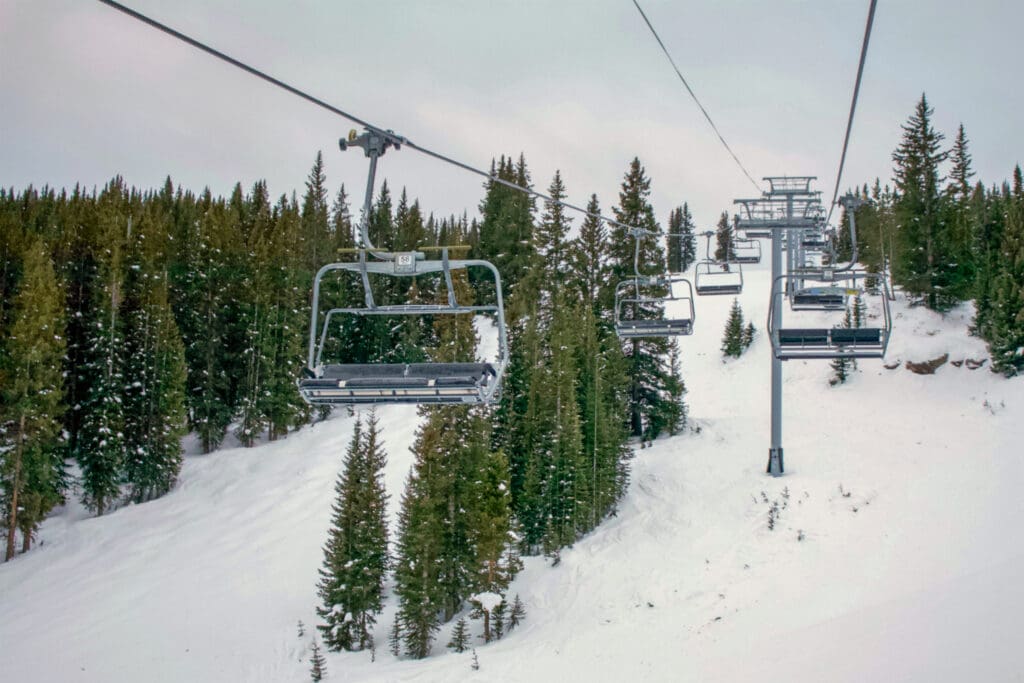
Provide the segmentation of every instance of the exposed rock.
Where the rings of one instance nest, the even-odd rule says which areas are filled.
[[[987,358],[979,360],[968,358],[965,362],[967,367],[971,370],[975,370],[984,366],[988,362]]]
[[[900,365],[900,363],[901,362],[897,361],[891,364],[884,364],[883,367],[888,370],[892,370],[897,369]]]
[[[951,365],[958,368],[962,366],[964,364],[964,360],[953,360],[955,361],[950,361]]]
[[[906,368],[915,373],[923,375],[928,374],[934,374],[935,370],[947,362],[950,354],[946,353],[939,357],[928,361],[917,363],[910,361],[906,361]]]

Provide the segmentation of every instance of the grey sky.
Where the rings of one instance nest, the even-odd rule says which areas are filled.
[[[608,213],[630,159],[638,155],[652,179],[653,203],[663,225],[671,208],[687,200],[701,228],[711,226],[734,198],[755,193],[679,83],[630,0],[508,1],[271,1],[127,0],[129,5],[341,107],[424,145],[484,169],[495,155],[525,153],[536,188],[544,190],[560,168],[572,201],[583,204],[594,191]],[[272,194],[299,192],[318,149],[323,151],[332,192],[343,182],[352,194],[361,196],[367,164],[359,153],[337,151],[336,141],[351,125],[91,0],[0,0],[0,185],[101,185],[117,173],[136,186],[159,186],[166,175],[196,191],[207,185],[219,194],[266,177]],[[867,0],[827,2],[678,2],[643,0],[645,10],[725,137],[755,178],[776,174],[817,175],[826,199],[832,192],[867,7]],[[965,124],[979,180],[1003,181],[1023,156],[1019,33],[1024,23],[1024,2],[924,2],[880,0],[843,185],[889,176],[901,125],[924,90],[936,111],[934,124],[951,140],[960,121]],[[381,174],[438,214],[474,212],[482,195],[480,179],[405,149],[384,157]]]

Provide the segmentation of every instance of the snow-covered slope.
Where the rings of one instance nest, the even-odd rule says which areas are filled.
[[[423,661],[397,660],[384,650],[395,600],[380,618],[376,662],[367,654],[328,654],[329,681],[567,680],[1024,681],[1024,648],[1020,648],[1024,553],[1024,383],[946,363],[932,377],[866,360],[847,386],[829,387],[827,361],[784,363],[786,476],[767,478],[769,345],[762,335],[769,291],[767,271],[748,267],[741,305],[762,332],[744,358],[723,364],[718,349],[731,298],[700,298],[696,334],[680,341],[694,432],[666,439],[635,453],[631,488],[617,515],[563,554],[557,567],[533,557],[513,585],[527,606],[527,621],[502,641],[478,647],[479,671],[470,669],[471,656],[446,653],[447,629],[442,630],[432,657]],[[44,523],[41,548],[0,567],[0,679],[43,681],[308,681],[309,636],[298,638],[296,623],[315,624],[315,587],[335,480],[354,419],[341,415],[273,444],[187,457],[179,488],[163,499],[93,519],[74,506]],[[966,335],[967,306],[943,317],[897,302],[895,335],[887,362],[929,359],[949,351],[951,360],[985,357],[984,345]],[[387,482],[395,511],[408,468],[417,412],[407,406],[379,410],[390,459]],[[774,531],[767,528],[771,505],[780,508]]]

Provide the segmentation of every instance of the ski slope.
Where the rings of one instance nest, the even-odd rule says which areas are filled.
[[[723,363],[718,349],[732,297],[699,297],[695,335],[680,341],[693,430],[636,451],[630,488],[616,516],[562,554],[559,565],[531,557],[511,588],[526,604],[526,622],[499,642],[476,646],[480,670],[471,670],[471,655],[446,652],[449,627],[443,628],[427,661],[396,660],[385,648],[396,601],[391,595],[378,622],[376,662],[368,653],[327,653],[327,681],[545,681],[549,680],[742,681],[1023,681],[1022,637],[1024,542],[1024,382],[946,363],[932,377],[912,374],[901,365],[949,353],[951,360],[987,357],[982,343],[967,336],[968,306],[943,317],[895,302],[895,333],[886,362],[902,364],[888,371],[881,361],[863,361],[848,385],[832,388],[826,361],[790,361],[784,364],[784,478],[767,477],[769,346],[763,332],[770,277],[762,265],[745,268],[746,289],[739,302],[760,333],[743,358]],[[38,549],[0,567],[0,679],[40,681],[307,681],[317,582],[336,476],[354,419],[341,413],[272,444],[187,456],[178,488],[160,500],[92,518],[74,504],[44,522]],[[393,406],[378,409],[389,459],[386,480],[394,525],[418,416],[413,407]],[[774,531],[767,527],[772,503],[780,508]],[[306,623],[306,638],[297,636],[297,621]]]

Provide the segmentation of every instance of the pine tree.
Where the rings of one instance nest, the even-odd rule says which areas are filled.
[[[461,653],[466,650],[469,643],[469,635],[467,623],[465,618],[460,618],[453,629],[451,638],[448,644],[448,648],[452,649],[455,653]]]
[[[181,438],[186,432],[186,362],[183,344],[168,301],[169,291],[166,246],[160,238],[169,232],[166,218],[154,204],[144,210],[130,237],[124,300],[121,307],[121,317],[125,325],[125,385],[123,399],[125,446],[124,481],[134,502],[141,503],[164,494],[174,485],[182,463]]]
[[[300,223],[299,211],[295,199],[282,196],[275,207],[273,215],[273,236],[268,242],[269,251],[268,293],[264,315],[266,340],[265,351],[270,362],[263,368],[263,393],[255,398],[257,413],[265,420],[270,441],[286,434],[288,430],[306,422],[309,417],[309,409],[295,390],[295,380],[299,375],[305,349],[303,332],[309,318],[307,299],[308,276],[300,277],[301,254],[297,248]]]
[[[756,332],[753,322],[751,320],[744,329],[742,337],[742,346],[745,351],[748,348],[752,345]]]
[[[975,187],[970,200],[971,221],[974,232],[973,242],[974,260],[977,265],[976,278],[973,294],[975,302],[975,316],[971,326],[971,333],[988,340],[991,331],[992,301],[995,280],[1000,271],[1000,257],[1010,195],[1008,187],[1001,193],[995,187],[988,193],[980,181]]]
[[[942,241],[946,246],[948,261],[939,269],[945,280],[944,287],[949,298],[960,301],[971,297],[976,280],[976,270],[971,209],[971,192],[970,179],[975,173],[971,170],[971,157],[968,150],[968,142],[962,123],[949,155],[953,165],[949,178],[950,182],[943,197],[944,211]]]
[[[726,325],[721,347],[722,352],[724,357],[732,357],[737,358],[741,356],[745,348],[744,343],[744,324],[742,311],[737,299],[734,299]]]
[[[664,357],[668,351],[667,340],[655,338],[641,339],[637,338],[623,343],[623,352],[628,361],[630,383],[629,392],[629,424],[632,435],[653,437],[650,428],[650,417],[663,399],[667,372]],[[639,160],[635,158],[631,163],[621,187],[618,206],[613,209],[617,222],[650,231],[651,234],[640,238],[640,264],[663,264],[664,260],[656,236],[660,231],[649,202],[650,182]],[[613,281],[618,282],[633,276],[634,260],[634,239],[621,227],[615,226],[611,233],[611,256]],[[663,305],[634,305],[630,315],[635,319],[663,316]],[[664,295],[664,289],[649,288],[652,297]]]
[[[389,632],[389,650],[395,658],[401,655],[402,636],[401,617],[400,613],[396,611],[392,627]]]
[[[311,666],[310,674],[312,681],[319,683],[326,674],[326,661],[315,638],[312,644],[312,651],[310,660]]]
[[[324,172],[322,152],[318,151],[312,168],[306,182],[306,191],[303,198],[301,217],[301,238],[304,248],[304,270],[312,275],[323,265],[333,260],[333,252],[330,236],[329,225],[327,180]]]
[[[0,342],[0,487],[7,540],[5,561],[14,557],[16,530],[20,529],[23,536],[23,551],[28,551],[35,529],[45,516],[63,497],[59,438],[63,383],[61,363],[65,348],[63,302],[46,245],[39,237],[29,238],[23,252],[20,283],[10,302],[11,323]]]
[[[328,648],[334,650],[365,649],[372,641],[372,630],[382,606],[385,573],[388,568],[386,510],[386,496],[383,484],[383,470],[387,457],[379,442],[379,429],[377,416],[372,413],[367,418],[365,432],[361,420],[357,419],[351,442],[345,456],[344,467],[335,486],[336,497],[328,539],[324,549],[325,558],[318,590],[322,603],[317,611],[325,623],[318,627]]]
[[[577,535],[590,531],[609,513],[625,488],[631,451],[627,446],[628,426],[620,417],[628,410],[629,384],[626,359],[623,355],[622,346],[612,330],[612,314],[614,279],[611,274],[610,255],[605,224],[589,215],[583,222],[579,235],[570,248],[571,277],[568,287],[582,302],[582,315],[575,347],[579,377],[577,384],[581,425],[583,466],[576,471]],[[599,213],[596,197],[592,196],[587,211]],[[513,491],[515,495],[515,469],[513,469]]]
[[[831,362],[831,367],[833,371],[833,376],[828,383],[833,386],[845,383],[849,376],[851,371],[852,360],[845,357],[836,357]],[[845,314],[842,327],[846,328],[850,328],[854,326],[851,315],[851,310],[847,308]]]
[[[944,310],[955,301],[949,289],[948,267],[954,257],[951,253],[945,231],[939,186],[942,180],[938,166],[947,158],[947,152],[941,150],[942,135],[931,126],[932,109],[923,94],[913,114],[903,126],[904,135],[898,148],[893,154],[894,173],[898,195],[895,206],[898,248],[893,261],[893,275],[908,294],[922,297],[926,305],[933,310]]]
[[[251,196],[246,200],[232,199],[233,210],[239,212],[242,234],[247,256],[240,274],[238,330],[240,337],[239,423],[237,435],[244,446],[251,447],[269,425],[268,417],[261,409],[268,390],[267,379],[276,354],[273,342],[271,313],[274,281],[273,248],[273,218],[265,184],[261,181],[254,185]]]
[[[507,607],[507,603],[503,600],[494,607],[491,613],[491,619],[493,632],[495,640],[500,640],[504,635],[506,626],[505,623]]]
[[[1012,192],[1008,193],[1005,231],[1002,242],[999,274],[994,278],[991,310],[987,336],[994,369],[1009,377],[1017,375],[1024,371],[1024,183],[1020,166],[1014,169]]]
[[[728,212],[722,212],[716,227],[716,245],[714,255],[714,260],[721,263],[732,260],[735,249],[733,229],[729,217]]]
[[[239,284],[232,279],[236,272],[235,265],[243,260],[237,223],[231,220],[225,203],[207,191],[199,198],[196,217],[184,226],[180,241],[188,246],[168,268],[171,280],[168,297],[174,304],[176,321],[184,344],[187,367],[187,402],[190,428],[197,433],[203,453],[209,453],[221,443],[237,404],[237,356],[232,350],[240,345],[235,322],[239,312],[234,290]]]
[[[658,408],[651,416],[651,432],[653,436],[665,431],[671,435],[675,435],[685,428],[688,412],[684,399],[687,392],[681,373],[679,344],[673,339],[670,343],[669,360],[669,372],[665,382],[665,395]]]
[[[530,546],[543,538],[544,550],[549,551],[574,543],[576,536],[578,506],[576,481],[583,466],[581,423],[579,412],[577,381],[579,374],[574,346],[582,323],[578,310],[566,297],[559,295],[547,341],[548,353],[533,376],[533,381],[539,383],[533,393],[538,404],[533,412],[540,431],[531,460],[530,479],[539,501],[539,514],[535,515],[532,528],[524,524],[524,539]]]
[[[601,212],[596,194],[591,196],[586,208],[589,215],[585,217],[581,225],[578,237],[569,246],[569,258],[570,276],[568,286],[585,307],[591,309],[597,322],[610,326],[614,283],[609,283],[610,275],[608,237],[605,222],[596,217]]]
[[[518,592],[514,597],[513,603],[509,615],[507,630],[510,632],[524,620],[526,612],[525,613],[525,608],[521,601]]]
[[[547,193],[554,201],[545,201],[545,211],[534,233],[535,248],[539,262],[539,268],[543,274],[541,311],[548,309],[559,296],[567,278],[569,256],[567,238],[571,222],[564,207],[556,202],[564,200],[566,196],[566,189],[559,172],[557,170]]]
[[[529,271],[535,258],[533,243],[533,214],[535,207],[533,197],[496,181],[495,179],[516,184],[522,187],[531,187],[530,179],[524,157],[520,156],[518,162],[502,156],[496,164],[492,161],[491,177],[485,185],[485,197],[480,206],[482,220],[479,226],[479,253],[482,258],[492,262],[501,273],[507,296],[514,292],[519,282]]]
[[[680,207],[676,207],[670,214],[668,226],[668,238],[667,261],[668,271],[672,273],[678,273],[686,271],[693,263],[696,257],[695,226],[687,202]]]
[[[123,324],[119,314],[123,293],[123,246],[130,220],[122,206],[127,200],[123,182],[118,178],[107,186],[97,202],[96,260],[98,264],[97,283],[91,294],[89,333],[86,341],[88,358],[87,379],[88,390],[77,451],[84,503],[100,516],[118,501],[125,457],[124,413],[123,408],[124,370]]]

